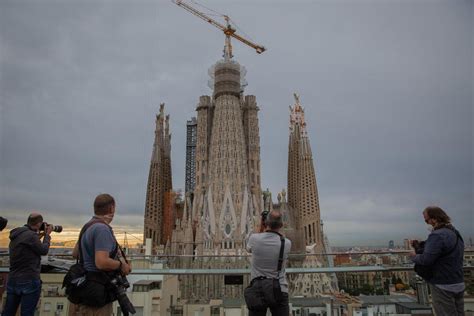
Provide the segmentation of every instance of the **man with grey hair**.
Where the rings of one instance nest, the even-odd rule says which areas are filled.
[[[278,279],[280,284],[281,292],[281,299],[276,306],[269,306],[260,310],[249,310],[249,316],[265,316],[269,307],[273,316],[289,316],[288,291],[288,283],[286,279],[285,267],[291,247],[291,241],[280,234],[280,230],[283,226],[282,213],[274,210],[270,212],[266,211],[262,212],[261,227],[260,232],[251,235],[247,243],[247,250],[252,254],[251,261],[251,274],[252,284],[255,280],[264,278],[271,279]],[[282,239],[284,239],[283,254],[283,260],[280,271],[278,272],[280,252],[282,245]]]

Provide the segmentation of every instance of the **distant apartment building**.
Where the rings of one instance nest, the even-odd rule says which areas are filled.
[[[334,259],[334,264],[335,266],[348,265],[351,263],[351,258],[350,254],[337,254]]]
[[[392,240],[390,240],[388,244],[388,248],[390,249],[394,249],[395,247],[394,241]]]

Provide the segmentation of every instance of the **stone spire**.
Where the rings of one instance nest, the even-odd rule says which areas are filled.
[[[210,85],[213,89],[213,98],[202,96],[197,108],[196,178],[196,186],[194,191],[193,214],[199,214],[202,222],[202,232],[196,231],[196,235],[203,234],[204,250],[216,250],[220,253],[230,252],[244,248],[245,241],[253,229],[255,212],[261,209],[260,196],[261,192],[260,183],[260,148],[258,124],[258,108],[254,96],[243,96],[245,69],[233,60],[225,59],[216,63],[209,71],[211,76]]]
[[[164,103],[161,102],[159,112],[156,116],[156,121],[155,136],[149,172],[145,207],[144,230],[144,239],[148,238],[152,239],[153,248],[166,243],[163,239],[164,212],[165,206],[165,193],[170,192],[172,188],[171,173],[171,146],[170,142],[171,136],[169,132],[169,116],[165,116],[164,111]]]
[[[304,239],[306,245],[316,244],[318,249],[323,249],[323,245],[324,241],[320,223],[320,213],[318,193],[312,153],[310,143],[307,132],[304,112],[304,108],[301,106],[299,97],[295,92],[295,104],[290,107],[290,112],[288,164],[288,203],[297,213],[296,217],[297,221],[296,225],[298,230],[304,232]]]

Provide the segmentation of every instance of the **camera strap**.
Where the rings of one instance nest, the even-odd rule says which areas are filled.
[[[105,225],[110,226],[106,223],[102,219],[94,218],[93,219],[84,225],[80,232],[78,240],[79,257],[76,261],[76,263],[80,263],[83,264],[84,262],[82,248],[81,241],[84,234],[88,228],[95,224],[100,223],[107,224]]]
[[[285,240],[284,236],[279,233],[275,231],[270,230],[266,232],[270,232],[276,234],[280,237],[281,243],[279,255],[277,270],[277,274],[279,275],[282,268],[283,262],[284,248],[285,244]]]

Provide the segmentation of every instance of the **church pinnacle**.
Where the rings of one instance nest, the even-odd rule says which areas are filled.
[[[310,142],[307,134],[304,109],[301,105],[299,96],[295,92],[295,104],[290,107],[290,113],[288,163],[288,204],[298,212],[297,221],[296,225],[298,230],[304,231],[304,239],[306,245],[316,244],[319,249],[322,249],[324,241],[321,225],[318,193],[313,159]]]

